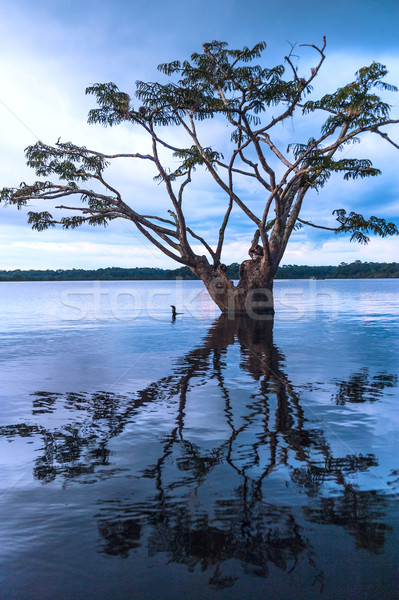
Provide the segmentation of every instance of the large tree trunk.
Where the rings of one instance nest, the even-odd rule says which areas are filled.
[[[223,313],[232,318],[241,315],[246,315],[251,318],[262,320],[271,319],[274,313],[273,282],[275,271],[269,266],[264,258],[244,261],[240,267],[240,277],[239,282],[236,286],[226,275],[224,265],[212,266],[205,257],[197,257],[196,263],[189,267],[204,283],[211,297]]]

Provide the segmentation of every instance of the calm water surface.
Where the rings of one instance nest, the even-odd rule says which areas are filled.
[[[0,598],[6,600],[93,599],[97,600],[262,599],[394,599],[398,598],[399,416],[398,360],[399,352],[399,280],[276,281],[276,319],[273,333],[269,322],[257,326],[221,318],[199,282],[44,282],[0,284],[0,465]],[[170,303],[183,313],[171,322]]]

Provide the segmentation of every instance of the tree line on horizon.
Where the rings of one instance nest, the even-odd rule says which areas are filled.
[[[0,281],[42,281],[105,280],[173,280],[177,279],[190,280],[199,280],[186,266],[175,269],[166,269],[147,267],[124,268],[118,267],[110,267],[93,270],[80,269],[36,270],[0,270]],[[323,266],[289,265],[280,266],[276,275],[276,279],[306,279],[310,278],[323,279],[378,278],[399,278],[399,263],[395,262],[389,263],[367,262],[357,260],[351,263],[342,262],[337,266]],[[239,276],[239,263],[233,263],[227,267],[226,275],[232,280],[237,280]]]

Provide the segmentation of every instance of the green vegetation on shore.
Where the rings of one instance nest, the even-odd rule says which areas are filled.
[[[0,270],[0,281],[58,281],[81,280],[174,280],[178,278],[186,280],[194,280],[198,278],[186,267],[175,269],[164,269],[143,267],[127,268],[112,267],[95,270],[74,269],[64,270],[16,270],[10,271]],[[385,263],[363,262],[358,260],[350,264],[342,263],[338,266],[306,266],[286,265],[279,268],[275,279],[339,278],[399,278],[399,263]],[[236,262],[227,267],[227,275],[232,279],[238,279],[238,272],[239,266]]]

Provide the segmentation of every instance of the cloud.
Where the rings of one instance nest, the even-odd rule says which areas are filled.
[[[114,227],[114,231],[103,231],[102,234],[108,238],[105,244],[98,233],[75,230],[71,232],[63,232],[47,231],[41,234],[27,229],[22,234],[18,231],[17,236],[13,227],[4,228],[0,225],[0,269],[27,269],[42,268],[46,269],[71,268],[104,268],[110,266],[130,267],[151,265],[155,267],[166,267],[175,268],[175,263],[170,260],[166,260],[163,254],[145,240],[141,239],[134,230],[128,231],[120,224]],[[44,262],[43,256],[47,257]]]
[[[384,239],[374,238],[366,246],[351,242],[346,238],[328,239],[315,244],[310,241],[296,241],[295,236],[291,240],[283,259],[282,264],[321,265],[337,265],[341,262],[352,262],[356,260],[361,260],[367,262],[386,262],[397,261],[399,254],[399,238]]]

